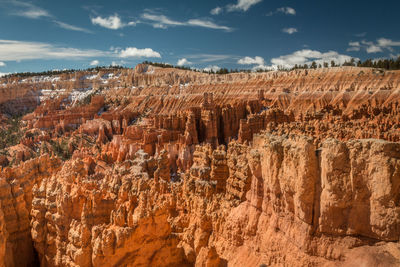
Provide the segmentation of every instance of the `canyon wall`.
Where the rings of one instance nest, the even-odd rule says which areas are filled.
[[[363,247],[377,251],[383,250],[389,255],[381,262],[382,266],[394,266],[400,262],[395,252],[399,249],[400,219],[400,144],[378,140],[355,140],[343,142],[333,139],[326,140],[318,151],[310,138],[302,137],[285,138],[264,134],[255,136],[252,146],[246,146],[233,142],[226,148],[222,147],[212,152],[211,146],[197,146],[193,165],[188,173],[176,181],[169,180],[168,160],[155,159],[140,151],[133,158],[105,169],[91,158],[71,160],[51,176],[44,177],[22,196],[29,201],[29,192],[32,191],[31,225],[32,237],[40,262],[46,266],[103,266],[196,265],[218,266],[228,263],[233,266],[284,265],[318,265],[351,260],[348,255]],[[367,249],[359,255],[359,263],[371,261]],[[9,243],[15,240],[8,237]]]
[[[8,78],[1,83],[0,100],[4,114],[0,118],[0,134],[5,141],[0,148],[0,231],[0,266],[222,266],[400,266],[400,111],[399,100],[400,72],[351,67],[260,73],[240,73],[220,75],[173,69],[165,69],[140,64],[134,69],[71,74],[56,77]],[[14,105],[16,113],[33,108],[32,112],[25,114],[17,128],[10,123]],[[35,104],[24,102],[26,90],[39,99]],[[12,94],[7,91],[11,88],[17,88]]]

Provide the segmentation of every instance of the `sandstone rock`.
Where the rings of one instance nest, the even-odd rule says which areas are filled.
[[[17,146],[5,145],[1,152],[0,164],[7,167],[0,169],[0,266],[24,266],[39,263],[44,266],[226,266],[353,266],[357,265],[399,266],[400,184],[399,170],[400,147],[396,142],[400,140],[399,71],[386,71],[379,77],[372,69],[355,67],[218,75],[139,64],[135,69],[107,70],[60,75],[53,84],[39,77],[3,79],[0,91],[0,111],[16,107],[15,113],[25,105],[36,109],[23,117],[21,142]],[[41,155],[47,152],[62,155],[63,160]],[[0,130],[7,130],[7,120],[0,117]]]

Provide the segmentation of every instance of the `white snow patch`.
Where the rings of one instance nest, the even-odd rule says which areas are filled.
[[[98,78],[98,74],[94,74],[96,75],[86,75],[81,77],[80,80],[92,80]]]

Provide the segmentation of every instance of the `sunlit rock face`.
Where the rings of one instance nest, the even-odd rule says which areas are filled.
[[[351,67],[283,72],[243,73],[220,75],[161,68],[140,64],[134,69],[119,69],[41,77],[1,79],[0,96],[1,107],[0,182],[0,266],[166,266],[346,266],[400,266],[400,148],[399,141],[400,111],[399,100],[400,72]],[[26,112],[20,120],[12,120],[10,116]],[[26,101],[25,95],[36,98],[36,102]]]

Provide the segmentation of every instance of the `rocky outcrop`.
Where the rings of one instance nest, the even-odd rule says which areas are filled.
[[[4,266],[26,266],[34,264],[36,260],[33,245],[30,228],[30,214],[32,207],[32,203],[33,195],[32,188],[46,177],[50,176],[57,171],[60,165],[60,161],[55,158],[50,158],[47,154],[40,157],[27,161],[15,168],[6,168],[0,171],[0,195],[1,211],[0,215],[1,237],[3,241],[0,249],[5,257],[1,257],[0,264],[4,264]]]
[[[182,250],[177,248],[178,240],[171,231],[168,219],[172,211],[172,204],[169,197],[157,197],[158,192],[151,186],[157,183],[150,177],[148,169],[151,165],[139,152],[134,162],[127,161],[113,170],[109,168],[102,171],[96,167],[96,173],[88,175],[83,162],[79,160],[68,162],[58,174],[44,180],[34,188],[35,196],[32,211],[32,236],[42,264],[54,266],[76,265],[81,266],[117,266],[124,265],[128,266],[171,265],[184,263]]]
[[[16,143],[8,136],[10,132],[5,119],[0,120],[0,135],[14,144],[3,142],[0,151],[0,164],[7,167],[0,170],[0,266],[27,266],[39,262],[43,266],[257,266],[264,264],[270,266],[399,266],[400,204],[400,133],[400,108],[398,101],[399,72],[356,68],[337,68],[280,72],[215,75],[183,70],[162,68],[140,64],[134,69],[66,74],[50,81],[46,78],[9,79],[0,85],[3,92],[17,84],[21,85],[19,96],[32,84],[38,85],[32,92],[41,92],[40,105],[31,113],[23,116],[21,136]],[[0,102],[9,103],[15,96],[0,96]]]
[[[334,235],[350,235],[363,236],[374,239],[390,241],[399,241],[400,227],[400,208],[397,203],[400,195],[400,160],[399,156],[400,148],[399,143],[388,143],[383,141],[371,140],[352,141],[344,143],[333,140],[328,140],[322,145],[321,164],[321,196],[319,230],[323,233]]]
[[[398,168],[400,164],[397,159],[400,155],[399,144],[376,140],[357,140],[346,142],[326,140],[318,151],[312,139],[303,137],[285,138],[262,134],[256,136],[251,146],[232,144],[226,152],[222,146],[212,152],[211,145],[197,147],[193,157],[194,163],[189,172],[180,180],[170,180],[167,153],[163,150],[156,161],[139,151],[132,162],[128,160],[111,167],[101,168],[102,162],[93,163],[95,171],[90,174],[79,159],[67,162],[59,173],[35,186],[32,210],[32,236],[41,261],[51,265],[109,266],[124,265],[204,265],[217,266],[228,263],[234,266],[249,264],[285,265],[291,263],[297,266],[309,265],[315,266],[349,260],[355,252],[359,257],[368,251],[379,254],[399,247],[397,242],[383,246],[377,241],[398,242],[399,208],[397,201],[400,195]],[[392,267],[400,262],[395,253],[389,251],[385,263]],[[365,252],[354,247],[366,247]]]

